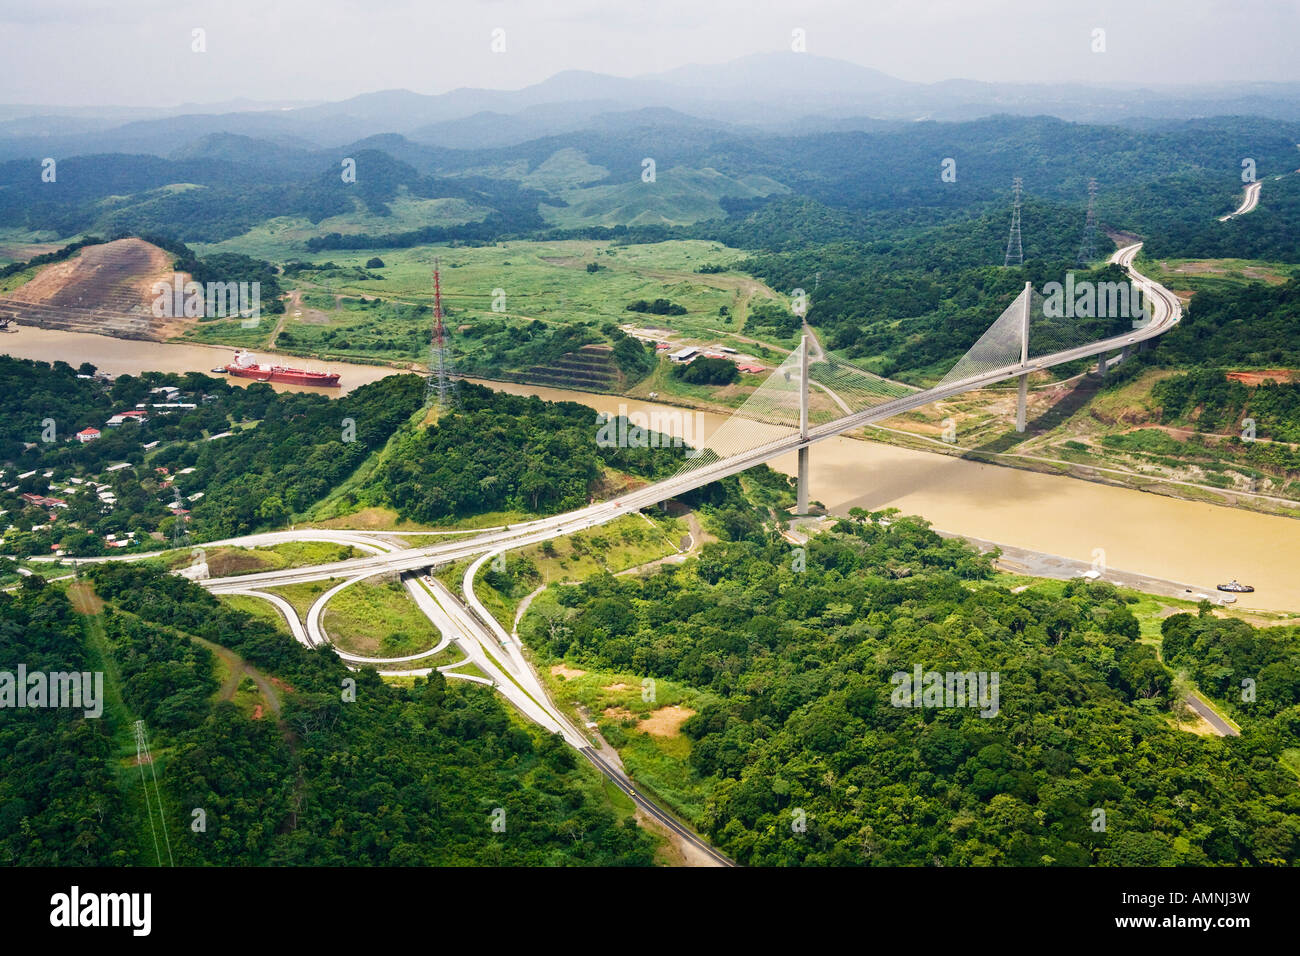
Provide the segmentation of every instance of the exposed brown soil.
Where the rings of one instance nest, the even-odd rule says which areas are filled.
[[[1267,380],[1271,380],[1279,384],[1290,383],[1300,380],[1300,370],[1282,369],[1268,369],[1253,371],[1235,371],[1226,373],[1226,378],[1252,387],[1260,385]]]
[[[686,720],[697,713],[689,708],[676,705],[662,707],[653,712],[649,718],[642,720],[639,724],[639,729],[654,736],[665,737],[677,736]]]
[[[161,340],[185,327],[185,319],[156,318],[152,313],[155,282],[173,282],[171,254],[140,239],[129,238],[87,247],[71,259],[45,267],[30,281],[0,298],[0,315],[12,315],[23,325],[105,334],[134,339]]]

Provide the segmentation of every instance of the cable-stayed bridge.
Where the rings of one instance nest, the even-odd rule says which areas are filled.
[[[1024,430],[1027,377],[1035,371],[1096,356],[1104,373],[1110,353],[1124,353],[1176,325],[1182,310],[1172,293],[1132,269],[1141,243],[1120,249],[1110,260],[1124,267],[1147,301],[1147,314],[1126,333],[1089,341],[1089,324],[1051,316],[1029,284],[937,385],[920,391],[886,380],[811,349],[808,337],[742,406],[688,457],[674,476],[612,500],[518,526],[495,529],[440,545],[404,549],[357,532],[331,531],[278,532],[254,537],[265,541],[344,538],[378,554],[315,566],[201,581],[212,592],[250,594],[271,600],[285,615],[296,638],[314,648],[330,643],[322,625],[325,603],[343,587],[376,575],[403,571],[408,591],[442,636],[438,649],[454,641],[467,659],[438,669],[448,676],[490,684],[531,721],[568,742],[647,813],[718,864],[731,862],[642,793],[622,769],[612,763],[555,703],[524,656],[517,636],[509,635],[474,594],[474,573],[499,552],[567,535],[644,508],[794,451],[798,454],[798,511],[807,512],[809,450],[814,443],[947,397],[1014,378],[1020,383],[1016,427]],[[285,599],[256,588],[338,578],[339,582],[315,599],[304,623]],[[471,557],[463,582],[464,601],[431,576],[409,573]],[[348,656],[348,667],[384,665]],[[482,676],[455,671],[470,661]]]
[[[1142,245],[1137,242],[1116,252],[1110,261],[1122,266],[1146,299],[1148,313],[1128,332],[1094,341],[1078,341],[1087,325],[1067,318],[1049,318],[1029,285],[935,387],[916,391],[829,358],[810,362],[806,339],[755,392],[671,477],[614,499],[570,512],[438,545],[406,549],[319,565],[202,581],[215,593],[341,577],[364,577],[397,571],[413,571],[470,557],[512,549],[580,531],[663,501],[791,452],[799,455],[799,512],[806,511],[809,450],[815,443],[948,397],[1016,378],[1020,387],[1016,427],[1023,430],[1027,378],[1033,372],[1095,356],[1127,352],[1168,330],[1181,319],[1181,305],[1170,291],[1135,271],[1131,265]]]
[[[270,600],[284,615],[296,640],[316,648],[330,644],[322,623],[326,602],[343,588],[375,575],[400,572],[419,609],[434,623],[442,638],[437,647],[415,657],[429,656],[453,642],[466,653],[466,660],[436,668],[449,676],[492,685],[529,720],[562,737],[651,816],[719,864],[731,863],[640,791],[623,770],[610,762],[555,704],[522,653],[517,636],[509,635],[474,595],[474,574],[495,554],[593,527],[795,451],[798,456],[798,512],[807,512],[809,451],[815,443],[954,395],[1017,378],[1020,388],[1015,427],[1024,431],[1027,379],[1032,372],[1096,356],[1104,373],[1110,352],[1123,354],[1172,328],[1181,319],[1181,307],[1173,293],[1136,272],[1132,264],[1141,247],[1141,242],[1116,251],[1110,261],[1123,267],[1146,300],[1147,312],[1126,333],[1096,338],[1096,324],[1053,313],[1029,284],[937,385],[922,390],[892,382],[820,353],[806,335],[801,344],[733,414],[689,456],[673,476],[609,501],[512,527],[492,529],[438,545],[404,549],[383,538],[384,532],[306,529],[267,533],[203,545],[260,545],[296,540],[329,540],[372,552],[364,557],[312,566],[198,581],[213,593],[248,594]],[[257,589],[327,579],[338,581],[315,599],[304,621],[282,596]],[[432,576],[410,573],[472,557],[463,582],[464,601]],[[412,658],[376,659],[343,654],[348,667],[379,666]],[[470,662],[478,673],[455,671]]]

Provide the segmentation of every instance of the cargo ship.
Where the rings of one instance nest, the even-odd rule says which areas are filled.
[[[224,367],[225,372],[234,376],[255,379],[261,381],[300,385],[326,387],[338,387],[340,383],[340,374],[317,372],[280,365],[265,365],[260,363],[254,355],[247,351],[242,350],[236,353],[234,361]]]

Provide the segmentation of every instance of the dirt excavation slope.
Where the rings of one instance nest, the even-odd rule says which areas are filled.
[[[71,259],[48,266],[26,283],[0,298],[0,317],[14,317],[18,324],[136,339],[163,340],[176,320],[156,318],[152,314],[154,282],[172,282],[172,254],[139,239],[129,238],[86,247]]]

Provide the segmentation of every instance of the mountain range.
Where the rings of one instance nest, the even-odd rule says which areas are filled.
[[[867,131],[923,119],[961,121],[999,114],[1048,115],[1072,121],[1123,125],[1224,115],[1246,115],[1285,120],[1300,120],[1300,84],[1245,83],[1211,88],[1014,84],[951,80],[928,84],[906,81],[854,63],[808,54],[766,52],[715,65],[691,65],[631,78],[567,70],[519,90],[457,89],[434,96],[405,90],[382,90],[331,103],[239,102],[162,109],[49,107],[0,105],[0,160],[120,152],[175,156],[194,141],[217,133],[236,134],[302,150],[334,147],[383,133],[396,133],[420,144],[457,149],[495,148],[582,129],[654,122],[737,131],[796,133]]]

